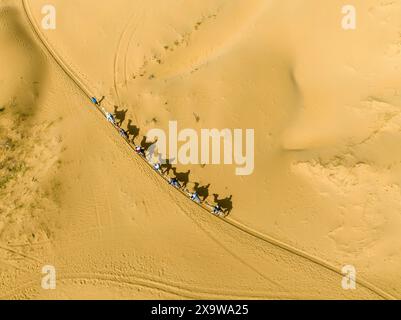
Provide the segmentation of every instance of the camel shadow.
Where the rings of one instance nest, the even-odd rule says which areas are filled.
[[[135,144],[135,139],[139,136],[140,128],[133,124],[131,119],[128,120],[127,129],[125,132],[121,127],[126,118],[127,110],[118,110],[118,106],[114,106],[114,115],[117,121],[118,119],[117,126],[121,128],[119,133],[125,138],[134,144]],[[181,187],[185,189],[190,181],[189,177],[190,177],[191,170],[184,172],[178,172],[176,167],[171,164],[175,159],[162,159],[160,155],[159,156],[160,172],[164,175],[168,175],[172,172],[175,178],[179,183]],[[230,214],[233,208],[232,195],[223,199],[219,199],[219,194],[213,194],[214,202],[220,206],[224,214],[226,215]],[[203,203],[210,195],[209,189],[211,184],[201,186],[199,182],[194,182],[194,190],[202,200]],[[153,146],[158,140],[147,142],[147,136],[142,136],[140,145],[143,149],[143,155],[145,158],[145,151],[149,151],[153,154]],[[103,96],[100,102],[105,98]]]
[[[203,198],[203,202],[204,201],[208,198],[209,194],[209,190],[210,184],[204,186],[200,186],[200,185],[197,181],[194,186],[194,190],[199,196]]]
[[[125,120],[126,119],[126,115],[128,111],[128,109],[126,110],[118,110],[118,106],[114,106],[114,114],[113,114],[116,120],[117,120],[116,123],[117,126],[121,127],[121,126]]]
[[[141,141],[140,146],[146,150],[144,151],[148,151],[149,148],[157,142],[155,141],[149,142],[147,141],[147,137],[145,136],[143,136]]]
[[[159,156],[159,161],[161,165],[162,174],[164,174],[169,175],[172,170],[173,170],[173,165],[172,167],[171,161],[173,161],[173,159],[163,159],[160,157]]]
[[[128,135],[132,136],[131,140],[133,144],[134,142],[135,144],[135,139],[139,136],[140,130],[137,126],[132,124],[132,120],[130,118],[128,121],[127,127],[127,131]]]
[[[219,199],[219,195],[217,194],[213,194],[214,200],[215,203],[219,205],[222,209],[225,215],[226,215],[230,214],[233,208],[232,197],[232,195],[223,199]]]
[[[100,100],[99,99],[98,104],[100,107],[105,98],[105,96],[102,96]]]
[[[189,170],[186,172],[177,172],[177,170],[174,166],[172,169],[172,170],[174,174],[176,179],[179,181],[183,188],[187,188],[186,187],[189,182],[189,176],[191,171]]]

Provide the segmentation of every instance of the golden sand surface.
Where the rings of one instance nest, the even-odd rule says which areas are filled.
[[[345,31],[341,26],[343,0],[205,0],[201,1],[129,0],[102,1],[88,0],[0,0],[0,299],[397,299],[401,297],[401,147],[401,98],[401,1],[353,0],[358,13],[357,29]],[[255,168],[252,175],[235,176],[235,165],[177,165],[177,172],[190,172],[188,187],[208,186],[208,201],[220,199],[232,207],[228,216],[222,220],[202,209],[169,185],[135,154],[89,101],[88,93],[100,98],[105,95],[103,106],[110,112],[116,111],[122,127],[137,135],[134,142],[139,144],[150,128],[168,129],[169,121],[176,120],[180,128],[251,128],[255,130]],[[42,6],[51,3],[57,8],[57,30],[41,30]],[[42,268],[45,264],[55,266],[57,273],[57,289],[45,291],[41,286]],[[343,290],[341,268],[352,264],[357,270],[356,290]]]

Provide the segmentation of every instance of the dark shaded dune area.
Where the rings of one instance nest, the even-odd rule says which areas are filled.
[[[40,102],[41,95],[47,73],[47,66],[45,54],[38,45],[31,34],[27,32],[26,23],[20,12],[17,9],[10,6],[5,6],[0,4],[0,41],[3,45],[3,49],[0,52],[0,82],[2,86],[3,92],[0,98],[0,106],[3,114],[7,113],[19,117],[30,118],[28,117],[34,115],[37,107]],[[4,72],[4,70],[12,70],[13,72]]]

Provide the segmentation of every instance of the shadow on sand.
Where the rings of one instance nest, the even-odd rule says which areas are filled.
[[[185,172],[179,172],[176,167],[170,163],[175,159],[162,159],[159,155],[159,160],[161,169],[160,171],[163,176],[170,176],[177,179],[180,184],[182,189],[184,190],[190,182],[190,175],[191,171],[189,170]],[[213,195],[214,203],[220,206],[225,214],[226,215],[230,214],[233,209],[232,195],[221,200],[218,194],[214,193]],[[128,119],[127,129],[125,131],[128,137],[127,140],[131,143],[135,145],[135,141],[139,136],[141,129],[135,125],[131,119]],[[209,191],[210,187],[210,183],[206,185],[201,186],[199,182],[193,182],[194,185],[193,189],[199,196],[204,203],[209,197],[210,193]],[[114,106],[114,115],[117,121],[117,126],[121,127],[126,119],[126,117],[128,110],[119,110],[119,106]],[[142,136],[140,145],[146,152],[155,142],[148,142],[146,136]],[[103,101],[104,97],[103,98],[99,101]]]

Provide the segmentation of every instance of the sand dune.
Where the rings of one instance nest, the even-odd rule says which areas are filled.
[[[400,6],[395,3],[385,6],[379,1],[358,1],[360,27],[350,34],[340,28],[342,2],[334,0],[324,4],[318,1],[196,1],[190,5],[180,2],[116,0],[111,11],[109,2],[53,0],[58,13],[57,30],[42,31],[40,27],[42,0],[26,1],[27,12],[21,2],[2,0],[0,4],[1,84],[5,86],[0,95],[0,143],[4,151],[0,156],[0,278],[1,298],[56,299],[131,298],[190,299],[387,299],[400,297],[398,238],[400,195],[397,139],[399,134],[399,21]],[[116,111],[118,119],[139,145],[148,130],[156,127],[167,129],[170,120],[177,120],[181,128],[255,128],[255,171],[253,175],[240,177],[233,174],[234,165],[177,165],[177,172],[190,172],[188,188],[203,187],[208,201],[219,200],[232,207],[227,218],[219,219],[201,208],[170,186],[133,152],[87,98],[106,96],[101,104],[111,112]],[[44,290],[40,287],[41,269],[46,264],[55,265],[57,272],[57,290]],[[341,268],[349,263],[358,269],[357,290],[343,290]]]

